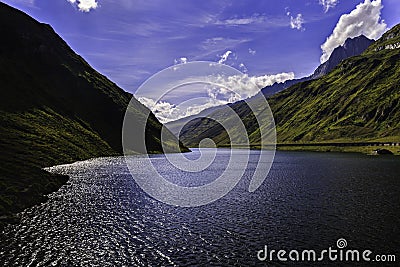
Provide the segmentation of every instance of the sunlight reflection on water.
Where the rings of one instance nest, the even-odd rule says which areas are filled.
[[[50,200],[43,204],[29,209],[22,213],[21,224],[8,226],[1,235],[0,263],[5,266],[48,265],[91,265],[97,266],[134,265],[140,266],[157,265],[173,265],[184,266],[193,265],[236,266],[266,264],[257,261],[256,253],[266,245],[277,248],[326,248],[334,245],[338,238],[345,237],[352,247],[367,248],[383,253],[396,252],[399,245],[399,229],[395,225],[400,225],[399,196],[400,183],[397,177],[400,170],[399,159],[392,157],[369,157],[352,154],[336,154],[279,152],[269,175],[259,190],[249,194],[247,187],[255,165],[250,162],[244,178],[229,194],[212,204],[195,208],[183,208],[166,205],[151,198],[140,189],[130,175],[123,157],[102,158],[53,167],[48,170],[70,175],[70,181],[58,191],[50,195]],[[182,175],[166,165],[163,155],[156,155],[153,162],[160,165],[162,171],[170,174],[169,179],[173,182],[188,186],[208,183],[222,171],[218,162],[200,176]],[[146,172],[140,168],[141,156],[137,156],[138,176]],[[222,149],[218,154],[221,163],[226,159]],[[257,151],[251,151],[252,157],[257,157]]]

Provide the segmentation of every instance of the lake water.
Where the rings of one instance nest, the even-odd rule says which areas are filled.
[[[222,198],[208,205],[192,208],[174,207],[155,200],[142,191],[131,176],[123,157],[95,159],[57,167],[52,170],[71,175],[69,183],[51,195],[48,202],[23,211],[20,225],[8,225],[1,235],[0,266],[46,266],[50,265],[75,266],[251,266],[281,265],[280,261],[262,262],[257,259],[257,252],[263,248],[293,250],[312,249],[318,251],[336,246],[336,241],[340,238],[347,239],[347,248],[363,250],[368,249],[375,254],[395,254],[400,262],[400,159],[389,156],[368,156],[357,154],[294,152],[277,152],[272,169],[259,189],[252,193],[248,192],[249,174],[245,176],[232,191]],[[229,157],[228,150],[218,150],[216,164],[200,175],[183,174],[168,167],[167,161],[163,155],[155,155],[153,163],[170,175],[170,180],[178,184],[200,185],[211,181],[223,171],[223,164],[219,164]],[[199,151],[187,154],[187,158],[197,158]],[[146,175],[146,170],[141,170],[138,163],[137,175]],[[260,152],[251,150],[250,162]],[[253,171],[254,165],[249,164],[246,174]],[[143,159],[139,156],[128,159],[139,162]],[[338,265],[327,261],[317,264]]]

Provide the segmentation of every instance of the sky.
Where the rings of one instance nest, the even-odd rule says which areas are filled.
[[[258,86],[252,91],[232,97],[232,93],[224,95],[221,89],[217,92],[205,88],[209,100],[193,104],[198,110],[207,107],[249,97],[262,87],[273,83],[306,76],[312,73],[322,62],[326,61],[335,47],[342,45],[348,37],[355,37],[363,34],[372,39],[377,39],[387,30],[400,22],[400,0],[253,0],[56,0],[5,0],[4,2],[25,12],[41,22],[50,24],[61,37],[96,69],[125,90],[135,94],[143,83],[155,74],[171,66],[180,66],[196,61],[209,61],[219,63],[239,70],[243,76],[237,76],[233,79],[251,81]],[[192,114],[195,111],[181,110],[176,113],[179,101],[187,101],[194,97],[188,87],[180,91],[181,99],[164,99],[160,100],[142,90],[137,96],[142,102],[151,107],[161,121],[165,122]]]

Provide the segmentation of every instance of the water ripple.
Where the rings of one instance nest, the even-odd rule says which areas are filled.
[[[254,194],[247,191],[250,175],[246,176],[233,191],[223,198],[209,205],[196,208],[179,208],[166,205],[147,196],[136,184],[130,174],[122,157],[96,159],[48,168],[49,171],[70,175],[70,181],[58,191],[49,195],[49,201],[21,212],[21,224],[7,226],[1,235],[0,264],[4,266],[190,266],[196,265],[211,266],[229,266],[266,265],[256,259],[256,253],[266,245],[276,248],[295,249],[307,248],[324,249],[335,244],[336,240],[343,236],[355,247],[366,248],[384,253],[397,251],[399,245],[399,195],[400,183],[396,176],[400,170],[399,160],[391,158],[369,158],[364,156],[309,153],[285,153],[277,153],[276,161],[265,183]],[[198,181],[199,177],[189,175],[181,176],[170,174],[181,184],[196,184],[212,181],[213,177],[204,177],[204,181]],[[220,165],[211,166],[217,175],[223,169]],[[155,164],[165,164],[165,158],[158,156]],[[140,157],[137,157],[138,173],[146,171],[140,169]]]

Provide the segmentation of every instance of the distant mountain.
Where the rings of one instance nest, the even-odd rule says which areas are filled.
[[[18,211],[27,206],[36,203],[43,198],[43,194],[53,191],[66,181],[66,177],[52,175],[40,169],[43,167],[101,156],[122,154],[121,132],[124,115],[132,96],[92,68],[59,37],[50,26],[36,21],[27,15],[3,3],[0,3],[0,34],[2,38],[0,44],[0,149],[1,153],[0,182],[0,216],[8,212]],[[162,126],[146,107],[134,99],[130,107],[131,117],[139,125],[144,125],[149,114],[145,135],[147,149],[153,152],[161,152],[160,134]],[[143,152],[144,147],[132,147],[132,151]],[[175,138],[172,134],[168,134],[171,140]]]
[[[365,141],[389,141],[396,142],[400,141],[400,96],[399,92],[400,78],[400,23],[386,33],[377,41],[371,44],[363,54],[344,60],[328,74],[317,79],[299,83],[275,95],[271,96],[268,100],[275,118],[278,142],[300,143],[325,142],[337,141],[342,142]],[[206,137],[211,138],[220,146],[229,145],[229,139],[222,127],[213,121],[206,119],[196,119],[186,124],[181,133],[181,140],[187,145],[192,147],[197,146],[200,140]],[[250,142],[255,145],[260,143],[259,127],[268,127],[269,125],[257,125],[253,114],[242,101],[229,105],[240,116],[247,130]],[[221,109],[210,115],[224,121],[232,119],[224,116],[225,109]],[[260,96],[249,99],[256,102]]]
[[[222,104],[221,106],[217,106],[208,108],[204,110],[197,114],[186,117],[173,121],[163,124],[176,136],[180,135],[179,134],[179,130],[183,125],[192,120],[197,118],[208,117],[206,116],[218,110],[219,109],[224,107]]]
[[[288,80],[282,83],[276,83],[272,85],[268,86],[265,87],[261,89],[261,93],[265,95],[266,97],[271,96],[292,86],[298,83],[306,81],[311,80],[312,76],[308,76],[306,77],[300,78],[298,79]]]
[[[276,83],[270,86],[261,89],[262,93],[266,96],[270,96],[285,89],[298,83],[319,78],[327,74],[335,68],[339,64],[344,60],[348,58],[362,54],[374,41],[369,39],[363,35],[362,36],[347,39],[343,45],[335,48],[328,60],[317,68],[312,75],[298,79],[289,80],[282,83]]]
[[[328,73],[342,61],[348,58],[353,56],[360,55],[368,46],[375,41],[369,39],[362,35],[358,37],[346,40],[344,45],[336,48],[332,53],[329,60],[319,66],[312,75],[298,79],[288,80],[282,83],[276,83],[270,86],[264,87],[261,91],[262,94],[267,97],[275,94],[298,83],[316,79]],[[210,114],[224,106],[219,106],[203,110],[201,113],[187,117],[171,122],[167,123],[166,125],[171,132],[177,136],[178,136],[177,130],[181,128],[185,124],[197,118],[206,117]]]

